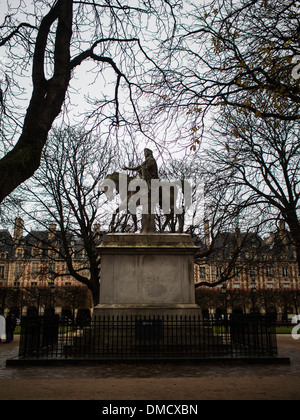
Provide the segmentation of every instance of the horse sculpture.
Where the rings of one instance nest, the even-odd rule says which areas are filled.
[[[127,188],[125,198],[123,195],[121,203],[115,211],[111,221],[110,228],[111,231],[114,232],[116,228],[115,221],[120,212],[124,207],[137,192],[138,191],[129,191],[128,187],[131,182],[138,178],[127,176],[126,174],[115,172],[107,176],[107,179],[113,181],[117,192],[120,197],[120,180],[123,176],[126,182]],[[174,203],[176,185],[171,183],[170,192],[170,199],[169,208],[170,212],[164,215],[166,219],[165,220],[161,228],[162,232],[164,232],[168,225],[173,232],[176,224],[178,221],[178,227],[177,232],[182,234],[183,230],[183,223],[184,215],[182,214],[175,213],[175,201]],[[132,217],[134,226],[134,231],[138,231],[138,224],[137,215],[131,213],[130,216]],[[159,200],[158,204],[161,210],[162,208],[162,187],[159,190]],[[125,220],[124,226],[125,230],[128,230],[128,217]],[[142,204],[137,200],[136,206]],[[174,217],[176,214],[176,219],[174,222]],[[163,181],[161,181],[162,186]],[[128,212],[127,216],[129,216]]]
[[[116,227],[115,220],[116,222],[116,217],[119,215],[120,211],[124,205],[125,200],[127,204],[130,199],[135,193],[135,192],[128,191],[128,187],[129,183],[135,179],[134,177],[129,177],[124,174],[116,172],[113,173],[106,176],[107,179],[113,181],[117,192],[120,196],[120,177],[126,177],[127,191],[127,195],[123,200],[119,206],[118,206],[113,215],[110,225],[110,230],[111,232],[115,232]],[[134,227],[134,231],[138,231],[138,223],[136,214],[126,214],[125,221],[123,224],[123,230],[129,231],[128,222],[128,217],[131,216],[133,221]]]

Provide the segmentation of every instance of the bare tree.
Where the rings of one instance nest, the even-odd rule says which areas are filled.
[[[201,141],[205,127],[209,125],[211,113],[216,114],[224,106],[233,106],[241,113],[245,112],[264,118],[273,118],[286,121],[297,121],[300,117],[300,78],[297,72],[300,53],[299,42],[300,29],[299,3],[295,0],[213,0],[202,6],[197,2],[191,2],[181,19],[177,37],[170,43],[164,45],[165,57],[170,57],[170,66],[164,74],[168,84],[160,84],[162,100],[157,104],[156,113],[163,115],[166,111],[176,113],[180,109],[194,119],[190,140],[190,146],[196,150]]]
[[[158,230],[183,233],[184,232],[194,235],[198,234],[202,230],[202,226],[204,214],[204,189],[201,163],[200,157],[196,157],[187,150],[183,157],[179,159],[170,159],[160,170],[160,178],[162,181],[167,180],[171,184],[170,193],[170,201],[171,205],[169,210],[169,214],[164,215],[162,211],[158,212],[157,222]]]
[[[99,186],[99,181],[105,178],[108,170],[113,161],[112,152],[105,143],[99,150],[99,145],[92,136],[68,128],[64,130],[54,130],[51,134],[51,140],[42,153],[42,164],[30,182],[24,184],[23,188],[27,197],[27,205],[26,209],[28,222],[34,221],[36,225],[48,230],[50,225],[54,226],[45,238],[38,237],[36,245],[47,249],[47,256],[53,261],[65,261],[68,270],[64,273],[52,271],[53,278],[64,275],[70,275],[90,289],[92,293],[94,304],[98,304],[99,294],[100,262],[96,247],[100,242],[100,225],[102,221],[98,212]],[[30,231],[30,235],[34,236],[34,231]]]
[[[243,211],[250,211],[253,223],[263,225],[266,232],[272,232],[280,220],[284,220],[290,229],[291,243],[295,248],[298,262],[300,268],[300,240],[299,201],[300,197],[299,160],[300,153],[299,144],[299,123],[280,120],[273,118],[259,118],[250,113],[240,114],[235,108],[227,107],[216,124],[214,133],[215,139],[211,143],[208,153],[214,163],[216,171],[228,180],[229,190],[235,191],[239,190],[239,198]]]
[[[203,215],[200,227],[194,237],[195,244],[199,247],[195,257],[195,263],[200,266],[219,263],[221,270],[215,277],[200,279],[195,288],[204,287],[215,287],[234,279],[237,273],[237,267],[242,271],[248,269],[251,264],[262,264],[264,256],[268,249],[261,235],[265,233],[262,222],[244,200],[243,186],[234,181],[234,170],[232,166],[220,165],[221,157],[229,158],[224,143],[224,137],[209,141],[198,155],[199,161],[199,172],[204,186]]]
[[[157,0],[153,2],[138,1],[133,7],[125,0],[100,3],[94,1],[68,0],[45,1],[35,2],[30,6],[22,0],[14,7],[8,1],[5,7],[6,13],[4,19],[0,24],[0,45],[5,59],[2,63],[0,93],[2,156],[0,163],[0,203],[19,185],[34,174],[40,164],[41,154],[53,123],[63,109],[63,104],[70,103],[71,93],[77,88],[75,77],[79,76],[82,83],[90,76],[90,83],[94,84],[93,97],[88,97],[88,102],[94,106],[83,121],[91,129],[101,126],[101,130],[109,132],[113,129],[118,133],[130,124],[135,124],[135,131],[142,128],[142,122],[139,117],[139,109],[138,102],[146,92],[139,83],[140,79],[150,77],[153,69],[159,69],[154,60],[158,46],[157,42],[173,36],[175,24],[175,15],[181,6],[175,2]],[[29,104],[24,106],[20,98],[27,100],[23,90],[28,91],[27,82],[31,69],[32,91]],[[112,89],[108,90],[103,85],[110,80]],[[81,74],[78,70],[84,62],[86,66]],[[64,118],[70,118],[70,114],[64,109]]]

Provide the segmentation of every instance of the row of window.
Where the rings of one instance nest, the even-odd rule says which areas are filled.
[[[258,268],[254,266],[250,266],[249,269],[249,274],[250,278],[254,278],[257,277],[258,272]],[[199,275],[200,279],[205,279],[207,276],[207,267],[201,266],[199,268]],[[286,278],[290,277],[290,271],[288,266],[283,266],[281,267],[282,271],[282,278]],[[274,273],[273,267],[269,266],[265,266],[265,271],[266,277],[273,277]],[[241,272],[242,274],[243,269],[236,267],[235,267],[233,276],[236,278],[240,277]],[[223,272],[223,268],[221,267],[216,267],[216,277],[219,278],[221,277]]]
[[[38,247],[33,247],[31,253],[32,257],[36,257],[42,254],[43,250],[42,248]],[[25,252],[23,248],[17,248],[15,252],[15,257],[18,258],[24,258],[24,252]],[[49,249],[48,252],[51,257],[56,257],[54,256],[58,254],[60,248],[56,247],[52,248],[54,249]],[[81,258],[85,258],[86,256],[86,250],[84,249],[79,252],[78,253],[78,257]],[[0,258],[6,258],[6,254],[1,254]],[[70,250],[74,255],[75,250],[72,248]]]
[[[36,287],[38,286],[38,282],[30,282],[30,286],[32,287]],[[72,284],[72,282],[64,282],[64,285],[67,286],[71,286]],[[48,283],[48,286],[51,286],[51,283]]]
[[[43,271],[50,274],[52,273],[56,273],[57,268],[56,263],[53,262],[48,264],[48,267],[41,266],[41,264],[39,263],[32,263],[31,266],[31,274],[34,275],[38,275],[43,274]],[[22,263],[15,263],[15,267],[14,274],[19,276],[23,274],[24,264]],[[4,279],[5,277],[5,267],[4,265],[0,265],[0,279]],[[83,269],[80,273],[84,276],[88,276],[89,274],[89,270],[87,269]],[[69,274],[69,272],[67,264],[65,264],[63,269],[65,274]]]
[[[38,287],[38,282],[30,282],[30,287]],[[60,285],[63,286],[61,285],[68,286],[73,286],[71,285],[75,283],[69,282],[64,282],[64,284],[61,283]],[[0,287],[2,287],[6,285],[6,283],[0,281]],[[20,282],[16,282],[14,283],[18,285],[19,286],[20,286]],[[48,286],[50,286],[50,283],[48,283]]]
[[[288,282],[289,283],[284,283],[279,286],[282,287],[285,289],[289,289],[291,288],[291,284]],[[239,283],[234,283],[233,286],[233,288],[237,289],[241,289],[244,287]],[[274,283],[267,283],[266,286],[267,289],[271,289],[275,288],[275,287]],[[251,284],[250,287],[251,289]]]

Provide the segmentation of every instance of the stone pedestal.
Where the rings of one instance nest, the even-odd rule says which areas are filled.
[[[199,353],[205,336],[207,344],[211,341],[212,331],[200,323],[201,310],[195,303],[194,264],[194,256],[196,249],[189,234],[164,234],[142,233],[140,234],[109,234],[105,236],[103,242],[98,250],[101,258],[101,269],[100,302],[94,309],[94,317],[95,323],[98,327],[98,332],[89,338],[92,343],[97,342],[98,351],[105,352],[111,357],[115,354],[124,357],[146,355],[172,357]]]
[[[111,315],[163,315],[167,314],[178,315],[188,315],[200,310],[195,303],[194,270],[194,256],[196,249],[189,234],[109,234],[104,237],[103,242],[99,248],[99,252],[101,259],[101,270],[100,303],[94,310],[95,316],[104,314]]]

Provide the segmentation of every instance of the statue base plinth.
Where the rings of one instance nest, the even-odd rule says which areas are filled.
[[[170,305],[195,305],[194,266],[194,255],[197,249],[192,242],[190,235],[184,234],[108,234],[104,236],[103,242],[98,249],[101,261],[100,305],[157,305],[166,307]]]
[[[91,343],[96,342],[100,353],[106,351],[110,358],[116,357],[129,358],[133,357],[174,358],[190,357],[198,355],[203,343],[204,337],[201,331],[201,310],[195,302],[194,267],[194,254],[197,249],[192,242],[190,235],[180,234],[160,234],[144,233],[138,234],[111,234],[105,235],[103,242],[98,249],[101,261],[100,303],[94,309],[94,322],[98,327],[97,332],[89,338]],[[212,333],[210,328],[205,328],[206,343],[211,341]]]
[[[99,317],[122,317],[153,318],[157,317],[161,318],[166,317],[186,317],[201,316],[202,312],[200,308],[197,304],[168,304],[163,303],[159,304],[100,304],[95,307],[93,312],[93,316],[97,319]]]

